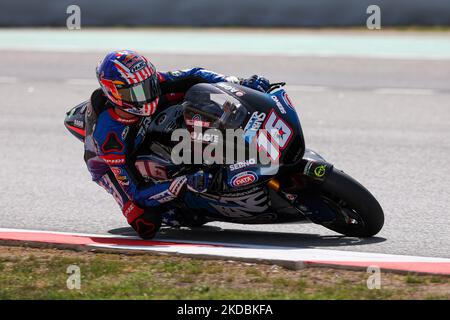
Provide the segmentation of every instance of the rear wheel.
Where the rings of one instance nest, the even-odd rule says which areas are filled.
[[[332,211],[336,213],[336,219],[330,223],[322,224],[327,228],[347,236],[362,237],[370,237],[375,235],[382,229],[384,222],[384,213],[379,203],[369,191],[353,178],[334,167],[325,180],[321,188],[321,197],[326,204]]]

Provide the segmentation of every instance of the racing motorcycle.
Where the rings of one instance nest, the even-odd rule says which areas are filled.
[[[298,114],[283,87],[286,83],[273,83],[266,94],[237,84],[224,82],[213,84],[197,84],[189,89],[182,103],[157,111],[148,122],[146,139],[134,156],[136,167],[146,181],[162,181],[202,170],[211,176],[211,182],[204,193],[187,191],[183,197],[172,201],[170,205],[178,209],[183,215],[183,227],[199,227],[208,222],[217,221],[245,224],[316,223],[343,235],[355,237],[371,237],[380,231],[384,223],[384,215],[381,206],[371,193],[354,179],[328,162],[316,152],[305,148],[304,137]],[[188,164],[174,161],[173,154],[179,143],[172,135],[176,129],[184,129],[190,133],[192,148],[186,152],[191,157],[195,157],[194,144],[201,145],[201,152],[217,143],[227,130],[241,130],[237,137],[245,148],[256,145],[258,152],[271,161],[269,165],[249,156],[233,163],[214,163]],[[69,111],[65,120],[66,128],[83,142],[86,102]]]

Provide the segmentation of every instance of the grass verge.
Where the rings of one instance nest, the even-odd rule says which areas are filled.
[[[289,270],[278,266],[214,260],[202,260],[173,256],[144,254],[138,255],[109,254],[58,250],[0,246],[0,299],[450,299],[450,277],[440,276],[402,275],[381,272],[381,289],[368,290],[367,281],[371,274],[360,271],[352,271],[324,268],[310,268],[299,270]],[[67,285],[70,276],[67,271],[70,265],[80,267],[80,289],[68,289]]]

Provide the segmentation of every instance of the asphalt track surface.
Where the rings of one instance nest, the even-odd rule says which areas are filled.
[[[430,60],[296,56],[240,55],[148,54],[160,70],[200,66],[226,74],[248,76],[255,73],[263,75],[275,82],[286,81],[290,85],[287,89],[300,115],[307,145],[358,180],[374,194],[383,207],[386,217],[385,227],[376,237],[364,240],[342,237],[320,226],[308,224],[260,225],[249,226],[213,222],[198,230],[162,230],[158,238],[282,245],[289,247],[319,248],[442,257],[450,258],[450,86],[450,59]],[[88,97],[95,87],[94,67],[104,52],[69,53],[21,50],[2,50],[0,62],[0,94],[2,101],[0,121],[0,142],[2,154],[0,158],[0,227],[93,233],[133,234],[113,199],[91,181],[82,158],[84,148],[63,126],[64,112]]]

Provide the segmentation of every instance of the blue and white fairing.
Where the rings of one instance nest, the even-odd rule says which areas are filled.
[[[186,100],[192,104],[190,111],[185,114],[185,120],[202,119],[202,115],[216,115],[212,118],[204,119],[207,123],[216,123],[214,119],[228,119],[222,125],[215,128],[224,129],[239,129],[243,130],[242,138],[247,146],[256,146],[258,151],[264,153],[266,162],[262,163],[259,158],[249,157],[242,161],[223,165],[223,180],[225,187],[219,192],[201,195],[195,194],[186,194],[185,203],[190,207],[198,209],[203,209],[215,216],[221,216],[227,220],[237,220],[241,222],[254,220],[259,221],[275,218],[268,190],[266,183],[286,167],[298,164],[301,160],[304,152],[304,143],[302,131],[297,114],[285,91],[280,89],[270,94],[262,93],[239,85],[227,83],[211,84],[200,84],[191,88],[186,95]],[[227,111],[222,101],[230,101],[239,105],[237,111],[231,116],[225,115]]]

